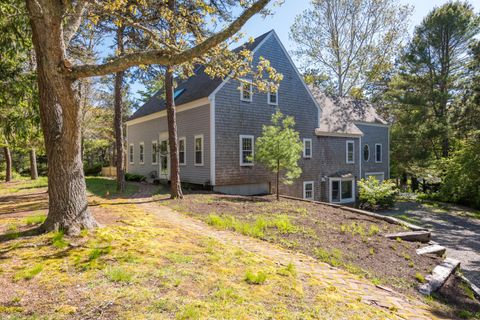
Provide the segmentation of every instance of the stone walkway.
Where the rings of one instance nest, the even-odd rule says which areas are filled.
[[[432,240],[447,248],[447,256],[461,261],[461,269],[465,276],[477,286],[480,287],[480,218],[473,218],[474,212],[464,207],[441,204],[435,205],[423,204],[414,200],[401,200],[393,210],[378,213],[397,217],[412,223],[432,230]]]
[[[183,215],[156,202],[148,201],[148,198],[140,199],[136,198],[137,206],[149,213],[153,213],[165,223],[189,232],[199,234],[213,238],[218,241],[239,247],[247,251],[263,256],[276,263],[282,265],[289,262],[293,263],[296,267],[297,272],[314,276],[329,285],[335,286],[347,300],[354,300],[360,298],[363,302],[393,311],[392,316],[398,319],[439,319],[429,311],[429,307],[418,300],[412,299],[386,288],[378,287],[367,281],[341,270],[320,262],[306,255],[286,250],[273,244],[228,231],[215,229],[200,221]]]

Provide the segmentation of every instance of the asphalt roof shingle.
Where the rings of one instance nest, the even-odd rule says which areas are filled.
[[[319,128],[315,131],[318,133],[330,133],[347,134],[362,135],[362,131],[354,124],[357,122],[373,123],[382,124],[388,124],[385,120],[380,117],[376,111],[374,106],[366,101],[351,98],[337,97],[329,97],[318,88],[310,86],[310,88],[315,98],[316,98],[322,109],[322,113]]]
[[[217,78],[212,78],[205,73],[205,66],[198,66],[194,72],[194,75],[179,83],[175,90],[176,92],[183,89],[183,90],[175,99],[175,104],[180,105],[207,97],[223,82],[223,79]],[[157,92],[128,119],[131,120],[143,117],[165,109],[164,90],[162,89]],[[272,30],[254,39],[254,42],[248,42],[236,48],[233,51],[237,52],[243,49],[253,51],[264,38],[274,30]]]

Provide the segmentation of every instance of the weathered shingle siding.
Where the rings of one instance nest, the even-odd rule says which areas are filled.
[[[252,167],[241,167],[239,163],[239,135],[254,135],[256,140],[262,133],[262,125],[270,123],[272,115],[277,107],[267,104],[267,93],[260,93],[254,89],[253,102],[244,102],[240,100],[239,81],[230,80],[215,95],[216,110],[215,114],[216,140],[216,185],[254,184],[252,183],[274,182],[273,178],[260,164],[256,164]],[[262,56],[270,61],[271,65],[284,76],[279,88],[278,99],[279,103],[278,108],[285,114],[295,116],[296,128],[300,133],[300,138],[312,138],[313,150],[318,149],[316,137],[314,131],[318,124],[318,110],[289,60],[282,50],[274,35],[271,35],[255,54],[255,62]],[[305,167],[302,177],[292,186],[288,187],[286,193],[295,196],[302,197],[303,181],[317,180],[320,169],[316,158],[305,160],[301,159],[301,165]]]
[[[320,136],[316,139],[319,146],[318,150],[314,150],[314,156],[316,160],[315,164],[320,166],[319,187],[319,200],[329,202],[329,181],[328,177],[340,175],[351,173],[357,181],[359,174],[359,155],[358,151],[359,143],[359,138],[332,137]],[[350,140],[354,141],[354,163],[352,164],[346,162],[346,142]]]
[[[389,132],[389,128],[386,126],[380,126],[364,124],[356,124],[357,126],[364,134],[362,138],[362,178],[365,177],[365,173],[372,172],[384,172],[385,179],[389,178]],[[375,163],[375,144],[378,143],[382,144],[382,163]],[[369,144],[370,153],[370,157],[368,161],[365,161],[363,157],[363,148],[365,144]]]
[[[186,137],[186,165],[181,165],[180,168],[181,181],[186,182],[199,184],[203,184],[210,181],[210,105],[206,105],[177,113],[177,129],[179,138]],[[167,132],[167,122],[166,117],[162,117],[137,124],[129,125],[127,134],[128,144],[134,143],[134,155],[135,159],[134,164],[128,164],[128,172],[146,175],[153,171],[158,171],[159,165],[152,165],[152,140],[158,140],[159,133],[163,132]],[[204,135],[204,166],[194,166],[194,135]],[[139,164],[139,143],[144,141],[145,145],[145,164]]]

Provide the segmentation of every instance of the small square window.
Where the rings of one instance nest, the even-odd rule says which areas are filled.
[[[312,181],[307,181],[303,183],[303,198],[309,200],[313,200],[314,198],[314,182]]]
[[[277,91],[273,92],[269,90],[268,95],[268,104],[273,105],[278,105],[278,88]]]
[[[305,158],[311,158],[312,156],[312,139],[303,139],[303,147],[304,145],[303,156]]]
[[[250,102],[252,101],[252,94],[253,96],[252,87],[252,83],[247,80],[243,80],[240,85],[240,92],[241,96],[240,97],[241,101]]]

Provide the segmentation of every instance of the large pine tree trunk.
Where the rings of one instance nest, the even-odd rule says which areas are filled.
[[[6,164],[6,168],[5,181],[7,182],[11,181],[12,177],[12,161],[10,149],[8,146],[4,146],[3,148],[4,152],[4,156]]]
[[[124,76],[124,71],[115,73],[115,77],[114,110],[114,126],[116,146],[116,171],[117,191],[123,192],[125,189],[125,184],[124,153],[123,120],[122,91],[123,80]],[[123,36],[124,28],[120,26],[117,30],[117,47],[120,54],[124,54]]]
[[[176,114],[173,92],[173,75],[172,68],[167,68],[165,76],[165,85],[167,116],[169,140],[170,164],[171,196],[172,199],[183,198],[183,194],[181,185],[179,169],[178,141],[177,137]]]
[[[44,135],[48,164],[48,179],[49,209],[46,221],[42,226],[45,231],[62,230],[69,234],[76,234],[83,228],[94,228],[97,224],[88,209],[85,181],[81,156],[79,102],[73,90],[73,81],[60,71],[68,66],[65,55],[62,26],[64,9],[62,0],[26,0],[32,29],[32,37],[37,59],[37,69],[40,103],[41,122]]]
[[[32,180],[36,180],[38,177],[37,165],[36,156],[36,151],[33,147],[31,150],[30,148],[30,168],[31,178]]]

